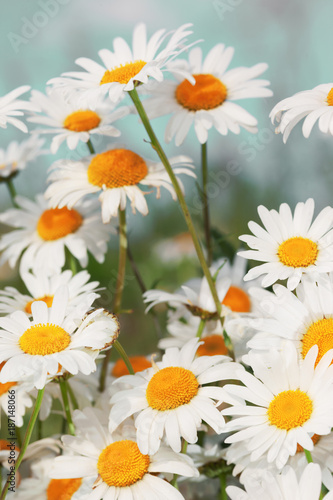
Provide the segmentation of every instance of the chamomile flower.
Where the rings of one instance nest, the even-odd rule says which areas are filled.
[[[52,206],[72,208],[79,200],[88,195],[98,193],[102,208],[102,218],[104,223],[109,222],[112,217],[117,217],[119,209],[124,210],[129,198],[133,212],[137,210],[144,215],[148,215],[148,207],[145,197],[148,193],[142,190],[143,187],[155,187],[159,198],[161,186],[169,191],[173,199],[177,199],[169,177],[162,163],[144,159],[133,151],[122,148],[115,148],[79,161],[72,161],[64,160],[55,163],[53,171],[49,177],[50,185],[46,191],[45,196],[49,199]],[[169,159],[175,174],[185,174],[192,177],[197,177],[192,171],[193,166],[191,158],[180,156]],[[178,182],[182,185],[178,178]]]
[[[72,93],[69,99],[64,93],[56,89],[47,88],[47,96],[38,91],[32,91],[32,97],[31,101],[45,114],[41,116],[35,113],[35,116],[28,118],[29,122],[46,126],[48,128],[37,129],[33,133],[44,134],[54,134],[51,145],[51,151],[54,155],[65,140],[70,150],[74,150],[80,141],[87,143],[91,136],[96,135],[101,135],[111,137],[119,137],[120,131],[112,125],[114,122],[128,114],[129,110],[125,107],[119,107],[115,110],[110,100],[107,104],[102,98],[95,103],[93,111],[88,100],[82,102],[80,93]]]
[[[302,128],[304,137],[308,138],[316,122],[318,121],[319,130],[324,133],[333,135],[333,82],[326,84],[322,84],[310,90],[298,92],[293,96],[280,101],[272,110],[270,116],[273,124],[277,121],[276,133],[283,133],[283,142],[286,143],[292,129],[305,117]]]
[[[254,462],[264,455],[269,463],[275,463],[278,468],[282,468],[287,462],[289,457],[296,453],[298,444],[308,451],[312,451],[314,446],[312,439],[313,434],[324,435],[329,434],[333,425],[333,365],[330,366],[333,354],[332,350],[325,354],[319,363],[315,366],[318,350],[317,346],[312,347],[302,363],[299,363],[297,352],[293,345],[288,345],[282,353],[274,351],[263,356],[250,351],[248,359],[255,375],[242,371],[235,375],[245,386],[233,385],[224,386],[225,390],[234,396],[238,396],[249,402],[251,406],[241,404],[222,410],[222,415],[232,415],[236,417],[226,424],[226,432],[237,431],[236,433],[227,437],[226,443],[235,443],[241,441],[245,445],[246,439],[248,449],[251,453],[250,460]]]
[[[122,377],[115,382],[128,384],[132,389],[119,391],[111,399],[112,407],[109,420],[109,429],[111,433],[128,417],[136,413],[135,424],[137,431],[137,439],[139,448],[142,453],[155,453],[159,448],[163,435],[171,448],[176,452],[181,452],[181,436],[190,444],[197,442],[197,431],[203,420],[214,429],[215,433],[222,433],[225,427],[225,423],[221,413],[217,408],[216,402],[236,403],[233,398],[229,398],[222,387],[203,385],[232,378],[234,370],[242,366],[231,362],[227,356],[205,356],[194,359],[199,346],[198,339],[192,339],[180,350],[176,348],[167,349],[161,361],[143,372]]]
[[[25,168],[28,162],[35,160],[39,156],[48,152],[41,149],[45,141],[35,136],[31,136],[29,139],[21,142],[13,141],[8,145],[7,149],[0,149],[0,181],[14,175]]]
[[[50,276],[46,275],[43,270],[39,270],[36,274],[28,272],[22,273],[21,277],[30,295],[22,294],[13,287],[5,287],[4,290],[0,290],[0,313],[9,314],[18,310],[23,310],[29,317],[31,314],[31,305],[35,300],[43,301],[50,307],[52,304],[54,295],[58,288],[64,285],[68,286],[69,292],[69,306],[75,306],[79,304],[86,294],[95,293],[95,298],[100,296],[95,292],[99,285],[98,281],[90,282],[90,274],[86,271],[82,271],[73,276],[72,271],[66,270],[59,274],[55,274]]]
[[[68,288],[64,286],[56,292],[50,309],[44,301],[37,301],[32,304],[32,319],[30,320],[24,312],[18,311],[9,316],[0,318],[0,362],[7,361],[0,372],[0,382],[4,383],[14,380],[21,380],[31,376],[33,385],[38,389],[44,388],[47,380],[58,373],[59,367],[73,375],[79,372],[88,375],[96,370],[95,359],[100,351],[111,345],[119,334],[119,325],[115,316],[105,314],[102,309],[87,314],[95,297],[86,297],[81,305],[68,309]]]
[[[85,72],[74,72],[64,73],[62,78],[54,78],[49,83],[83,91],[83,96],[95,99],[108,94],[109,98],[115,102],[125,95],[124,92],[133,90],[136,82],[146,84],[150,76],[159,82],[163,80],[163,71],[167,63],[185,49],[186,37],[193,32],[187,30],[191,24],[185,24],[172,32],[167,32],[163,29],[158,31],[147,41],[146,26],[141,23],[134,28],[133,35],[132,50],[123,38],[118,37],[113,40],[113,52],[107,49],[102,49],[98,53],[102,61],[102,65],[88,58],[80,58],[75,61]],[[167,42],[164,48],[160,48]]]
[[[30,86],[22,86],[13,90],[4,96],[0,97],[0,128],[7,128],[7,123],[11,124],[23,132],[27,132],[28,131],[27,127],[21,120],[16,117],[20,116],[24,116],[24,111],[37,111],[36,106],[29,102],[17,98],[23,94],[30,90]]]
[[[177,147],[181,145],[193,124],[199,143],[207,142],[209,129],[213,127],[222,135],[227,135],[228,131],[239,134],[242,127],[252,133],[257,133],[257,119],[235,102],[240,99],[258,97],[268,97],[272,95],[272,91],[266,88],[270,81],[255,79],[267,69],[267,64],[261,63],[249,68],[243,67],[227,70],[233,56],[234,51],[233,47],[226,47],[222,44],[217,44],[207,55],[203,61],[201,48],[197,47],[191,50],[188,61],[178,60],[168,66],[169,71],[181,68],[193,76],[195,82],[191,82],[175,72],[176,81],[167,80],[155,86],[151,85],[149,92],[152,96],[145,100],[145,107],[152,118],[166,114],[173,114],[166,128],[165,137],[166,142],[170,142],[174,136]]]
[[[289,206],[285,203],[280,205],[279,213],[275,210],[269,210],[263,206],[258,206],[258,213],[266,229],[264,229],[251,220],[248,225],[254,235],[243,235],[238,238],[247,243],[252,250],[239,252],[240,256],[250,259],[261,261],[265,263],[251,269],[243,279],[250,280],[266,274],[261,283],[265,287],[269,286],[278,280],[288,279],[287,286],[290,290],[295,289],[304,273],[316,276],[320,273],[332,271],[333,267],[333,209],[329,206],[322,210],[312,223],[314,208],[314,199],[309,199],[304,203],[297,203],[293,216]]]
[[[101,422],[104,414],[96,409],[87,408],[83,411],[74,411],[73,419],[78,433],[77,436],[64,436],[62,440],[66,448],[74,452],[75,456],[62,456],[55,459],[50,474],[52,478],[69,478],[82,477],[94,481],[90,493],[85,496],[85,500],[123,500],[128,499],[137,500],[158,498],[160,500],[185,500],[179,491],[161,477],[160,474],[179,474],[187,477],[196,476],[198,472],[189,457],[172,452],[169,448],[163,447],[155,454],[142,453],[139,449],[135,439],[135,431],[132,426],[127,426],[115,433],[109,434]]]
[[[15,422],[15,427],[21,427],[23,424],[23,418],[26,412],[26,409],[32,407],[32,400],[29,394],[33,387],[32,383],[28,381],[19,382],[14,380],[4,383],[0,383],[0,415],[1,413],[1,408],[8,417],[9,415],[9,410],[12,414],[12,408],[9,404],[9,401],[13,401],[15,405],[15,415],[10,415]],[[3,361],[0,365],[0,374],[5,363]]]
[[[88,252],[90,252],[98,262],[103,262],[107,247],[107,243],[111,233],[117,233],[111,225],[105,226],[100,219],[98,204],[90,200],[81,204],[75,209],[70,209],[66,207],[50,209],[42,194],[36,196],[35,202],[21,196],[16,197],[17,208],[9,209],[0,215],[0,221],[16,229],[2,236],[0,243],[0,248],[3,252],[0,261],[0,265],[7,261],[13,268],[23,252],[20,264],[20,272],[25,273],[31,268],[35,274],[41,271],[49,275],[60,273],[65,263],[65,249],[66,247],[84,268],[88,262]]]

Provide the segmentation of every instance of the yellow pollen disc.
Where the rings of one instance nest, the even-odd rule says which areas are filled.
[[[322,436],[315,434],[311,437],[311,439],[314,445],[316,445]],[[304,449],[301,445],[297,443],[297,446],[296,453],[299,453],[304,451]]]
[[[101,187],[105,186],[110,189],[139,184],[138,183],[148,174],[148,169],[144,160],[138,155],[130,150],[122,149],[114,149],[97,155],[93,158],[88,168],[87,174],[89,183]]]
[[[226,347],[222,336],[215,334],[200,339],[205,343],[200,345],[197,351],[197,355],[200,356],[227,355],[228,351]]]
[[[97,127],[100,123],[101,119],[97,113],[91,110],[79,110],[68,115],[64,121],[63,126],[67,129],[71,131],[77,132],[88,131]]]
[[[300,267],[307,267],[315,264],[318,254],[318,248],[317,244],[309,239],[301,237],[293,237],[288,239],[281,244],[278,249],[278,256],[280,260],[285,266],[297,268]]]
[[[131,62],[124,65],[121,65],[105,72],[100,82],[100,85],[116,82],[122,84],[126,84],[139,73],[146,64],[146,62],[141,60]]]
[[[333,318],[325,318],[315,322],[310,326],[305,334],[302,339],[302,355],[304,359],[313,345],[318,345],[318,354],[316,364],[317,365],[324,354],[329,350],[333,348]]]
[[[12,387],[17,385],[17,383],[15,382],[8,382],[6,383],[0,383],[0,396],[1,396],[9,391]],[[3,363],[0,363],[0,373],[5,364],[5,362],[1,362]]]
[[[333,106],[333,87],[328,94],[327,98],[327,102],[329,106]]]
[[[250,312],[251,308],[251,304],[250,299],[246,292],[239,288],[235,286],[230,286],[230,287],[222,303],[224,305],[230,308],[234,312]]]
[[[47,500],[71,500],[73,495],[80,487],[82,483],[82,478],[75,478],[71,479],[52,479],[49,484],[47,490]]]
[[[33,300],[28,302],[25,307],[25,312],[28,312],[26,313],[30,314],[32,313],[31,306],[33,302],[38,301],[42,301],[46,303],[48,307],[51,307],[53,302],[53,296],[50,296],[46,295],[46,296],[34,299]]]
[[[67,348],[71,341],[71,337],[64,329],[57,325],[46,323],[48,324],[41,324],[35,325],[26,330],[21,336],[19,340],[19,345],[24,352],[31,355],[41,355],[43,356],[62,351]]]
[[[132,366],[135,373],[142,371],[152,366],[151,362],[147,360],[144,356],[133,356],[129,358]],[[128,375],[129,373],[128,368],[127,368],[123,359],[118,359],[114,366],[112,370],[111,375],[118,378],[124,375]]]
[[[196,83],[193,86],[187,79],[178,85],[175,93],[176,99],[181,106],[191,111],[208,110],[213,109],[223,104],[227,97],[227,88],[219,79],[210,74],[193,74]]]
[[[188,404],[197,393],[199,388],[198,382],[195,376],[191,371],[181,367],[166,367],[155,373],[149,382],[146,391],[147,402],[151,408],[161,411],[171,410],[183,405]]]
[[[298,390],[288,390],[280,393],[272,400],[267,411],[267,414],[271,425],[274,425],[280,429],[289,430],[303,425],[311,416],[313,409],[313,404],[311,400],[305,392]]]
[[[143,477],[148,471],[150,460],[148,455],[143,455],[140,451],[137,444],[133,441],[129,440],[123,440],[112,443],[103,450],[98,459],[97,468],[102,479],[108,486],[123,487],[130,486],[143,478]]]
[[[47,241],[52,241],[64,237],[69,234],[76,232],[83,223],[83,219],[80,213],[73,209],[69,209],[66,207],[61,208],[57,208],[45,210],[39,219],[37,226],[37,232],[41,238]]]

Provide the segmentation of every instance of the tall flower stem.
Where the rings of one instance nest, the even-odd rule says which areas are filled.
[[[221,474],[219,477],[220,481],[220,494],[219,499],[222,500],[227,500],[228,498],[226,491],[226,476],[225,474]]]
[[[304,449],[304,453],[306,457],[308,463],[312,463],[313,461],[312,456],[310,451]]]
[[[124,349],[121,345],[118,340],[115,340],[114,345],[115,348],[123,360],[130,374],[133,375],[135,374],[134,370],[130,361]]]
[[[10,196],[13,206],[17,208],[18,206],[16,202],[15,203],[15,198],[17,195],[15,187],[13,181],[11,177],[9,177],[5,182],[7,186]]]
[[[95,154],[95,150],[90,139],[87,142],[87,146],[89,150],[89,151],[91,154]]]
[[[166,155],[157,138],[152,128],[147,115],[135,88],[128,92],[134,104],[150,139],[152,148],[156,151],[169,176],[177,196],[187,225],[192,238],[201,267],[206,278],[214,301],[217,312],[221,317],[221,304],[218,297],[215,286],[206,261],[190,214],[183,194],[177,179],[174,173]]]
[[[174,474],[172,481],[171,480],[171,485],[175,487],[176,489],[180,489],[178,487],[178,474]],[[181,451],[181,453],[186,454],[187,450],[188,442],[185,440],[183,440]]]
[[[202,339],[201,338],[206,322],[206,320],[205,319],[201,319],[199,324],[196,336],[198,339]]]
[[[28,425],[20,452],[16,462],[14,472],[14,476],[20,465],[23,459],[30,440],[41,405],[45,388],[44,388],[40,390],[39,389],[38,393],[33,411],[30,417]],[[11,481],[9,476],[1,494],[0,500],[5,500]]]
[[[64,408],[70,434],[74,436],[75,434],[75,427],[72,419],[69,401],[68,397],[67,382],[66,380],[61,380],[60,378],[59,383],[59,384],[62,396]]]
[[[207,254],[207,260],[209,267],[212,263],[212,252],[211,231],[210,222],[209,207],[209,203],[207,191],[208,172],[207,153],[207,142],[201,145],[201,157],[202,179],[202,187],[203,209],[203,217],[205,237],[206,242]]]

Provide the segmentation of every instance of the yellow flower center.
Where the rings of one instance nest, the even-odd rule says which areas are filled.
[[[280,429],[287,430],[287,431],[303,425],[311,416],[313,409],[313,403],[306,393],[297,389],[298,390],[290,390],[279,393],[271,402],[267,410],[267,414],[271,425],[274,425]]]
[[[45,210],[40,217],[37,224],[37,231],[39,235],[43,240],[50,241],[56,240],[62,238],[71,233],[76,232],[83,223],[83,219],[80,213],[73,209],[69,209],[66,207],[61,208],[57,208]]]
[[[331,88],[330,92],[328,94],[327,98],[327,102],[329,106],[333,106],[333,88]]]
[[[135,373],[142,371],[152,366],[151,362],[147,360],[145,356],[133,356],[129,358],[132,366]],[[124,361],[120,357],[114,365],[112,370],[111,375],[118,378],[124,375],[128,375],[129,373],[128,369]]]
[[[116,188],[138,184],[148,173],[148,169],[144,160],[138,155],[130,150],[122,149],[113,149],[96,155],[92,160],[88,168],[87,174],[89,183],[102,188],[104,186],[109,189]]]
[[[171,410],[183,405],[188,404],[197,393],[199,388],[198,382],[195,376],[191,371],[181,367],[167,367],[156,372],[149,382],[146,391],[147,402],[151,408],[161,411]]]
[[[53,296],[50,296],[46,295],[46,296],[34,299],[33,300],[28,302],[25,307],[25,312],[29,314],[32,314],[31,306],[33,302],[38,301],[42,301],[46,303],[48,307],[51,307],[53,302]]]
[[[123,440],[112,443],[103,450],[98,459],[97,468],[102,480],[111,487],[127,487],[132,485],[143,478],[143,477],[148,471],[150,460],[148,455],[143,455],[140,451],[137,444],[133,441],[129,440]]]
[[[71,131],[77,132],[88,131],[97,127],[100,123],[101,119],[97,113],[91,110],[79,110],[68,115],[64,121],[63,126],[67,129]]]
[[[251,303],[249,297],[245,291],[235,286],[230,286],[230,287],[222,303],[224,305],[230,308],[234,312],[250,312],[251,308]]]
[[[6,383],[0,383],[0,396],[1,396],[9,391],[13,386],[17,385],[17,383],[15,382],[8,382]],[[6,362],[1,362],[3,363],[0,363],[0,373],[5,363]],[[0,449],[1,451],[1,446]]]
[[[301,237],[293,237],[288,239],[279,245],[278,252],[278,256],[280,260],[285,266],[297,268],[298,267],[307,267],[315,264],[318,254],[318,248],[317,244],[309,239]]]
[[[57,325],[46,323],[48,324],[40,324],[32,326],[22,334],[19,340],[19,345],[24,352],[31,355],[40,355],[44,356],[65,350],[71,342],[71,337],[64,329]]]
[[[192,76],[195,78],[195,84],[193,85],[187,80],[185,80],[177,86],[176,93],[175,92],[176,99],[181,106],[191,111],[208,110],[213,109],[223,104],[227,97],[227,88],[219,79],[210,74],[196,74]]]
[[[318,345],[318,354],[316,364],[316,366],[327,351],[333,348],[333,318],[325,318],[315,322],[310,326],[305,334],[302,339],[302,355],[304,359],[313,345]]]
[[[100,85],[116,82],[122,84],[126,84],[139,73],[146,64],[146,62],[141,60],[131,62],[124,65],[121,65],[105,72],[100,82]]]
[[[311,439],[314,445],[316,445],[322,436],[315,434],[311,437]],[[299,453],[304,451],[304,449],[301,445],[297,443],[297,448],[296,453]]]
[[[47,500],[71,500],[73,495],[80,487],[82,483],[82,478],[75,478],[71,479],[52,479],[49,484],[47,490]]]
[[[226,347],[222,335],[212,334],[214,335],[207,336],[201,339],[205,344],[200,345],[197,351],[197,355],[200,356],[227,355],[228,351]]]

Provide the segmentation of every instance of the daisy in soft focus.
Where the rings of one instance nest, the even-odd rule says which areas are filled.
[[[4,96],[0,97],[0,128],[7,128],[8,123],[14,126],[23,132],[27,132],[28,130],[26,125],[16,117],[20,116],[24,116],[24,111],[36,111],[38,110],[35,105],[27,101],[24,101],[17,98],[30,90],[30,86],[22,86],[13,90]]]
[[[295,289],[304,273],[317,277],[321,273],[333,271],[333,209],[329,206],[323,209],[312,223],[315,200],[309,199],[304,203],[297,203],[294,214],[286,203],[281,204],[279,211],[269,210],[263,206],[258,206],[258,213],[266,229],[251,220],[248,226],[254,235],[243,235],[238,238],[247,243],[252,250],[242,251],[238,255],[250,259],[266,262],[252,269],[245,275],[244,280],[251,280],[260,276],[266,274],[261,283],[263,287],[268,287],[278,280],[287,279],[287,287],[291,290]]]
[[[63,436],[62,440],[67,450],[74,452],[74,456],[62,456],[55,459],[49,476],[55,479],[73,478],[80,477],[92,479],[91,493],[83,497],[87,500],[140,500],[144,499],[175,500],[185,500],[180,492],[160,475],[178,474],[188,477],[199,475],[190,458],[182,454],[176,454],[166,447],[161,447],[156,454],[141,453],[135,439],[135,429],[131,426],[124,426],[115,433],[110,434],[103,425],[103,413],[96,409],[88,408],[83,411],[74,411],[73,419],[77,430],[77,436]]]
[[[41,389],[45,386],[47,379],[56,375],[59,371],[59,364],[61,369],[74,375],[80,372],[87,375],[96,370],[95,359],[100,351],[112,345],[119,333],[119,323],[115,316],[105,313],[103,309],[96,310],[87,315],[95,298],[95,294],[88,295],[81,304],[73,308],[68,309],[69,296],[68,287],[64,286],[56,292],[50,309],[44,301],[32,302],[32,320],[24,312],[18,311],[0,319],[0,362],[7,361],[0,373],[0,382],[4,383],[14,380],[21,380],[31,376],[33,384],[37,389]]]
[[[79,305],[86,295],[91,293],[95,293],[95,298],[100,297],[96,293],[99,283],[95,281],[90,282],[90,276],[88,272],[84,270],[74,275],[71,270],[66,270],[59,274],[55,274],[51,276],[46,275],[43,270],[39,270],[36,274],[32,273],[22,273],[21,278],[30,295],[21,293],[13,287],[5,287],[4,290],[0,290],[0,313],[7,314],[20,310],[24,312],[29,316],[31,315],[31,306],[34,301],[44,301],[50,307],[52,304],[55,293],[61,286],[66,285],[69,291],[69,307]]]
[[[0,149],[0,182],[9,178],[25,168],[28,163],[34,161],[39,156],[48,152],[47,150],[43,150],[41,149],[45,141],[35,136],[31,136],[29,139],[20,143],[13,141],[8,145],[7,149]]]
[[[26,412],[26,409],[32,407],[32,400],[29,394],[33,387],[32,383],[28,381],[19,382],[14,380],[4,383],[0,383],[0,413],[2,409],[7,416],[12,416],[16,427],[23,427],[23,418]],[[8,414],[12,413],[12,409],[9,405],[9,401],[15,401],[15,416]],[[2,362],[0,365],[0,374],[5,363],[6,362]]]
[[[97,99],[101,96],[108,95],[113,102],[117,102],[126,92],[134,89],[136,83],[146,84],[150,77],[160,82],[163,78],[163,72],[167,63],[185,49],[186,37],[193,32],[187,30],[192,24],[185,24],[174,31],[167,32],[163,29],[159,30],[147,41],[146,27],[142,22],[133,29],[132,49],[122,37],[115,38],[113,42],[113,52],[107,49],[103,49],[98,52],[103,65],[87,58],[80,58],[75,61],[85,72],[74,72],[64,73],[63,77],[51,79],[49,83],[83,91],[83,96],[93,99]]]
[[[322,497],[321,494],[321,470],[319,465],[311,463],[305,467],[305,468],[299,480],[294,471],[290,466],[285,467],[281,473],[275,475],[268,471],[261,471],[257,477],[253,476],[246,481],[244,490],[235,486],[227,486],[226,491],[231,500],[320,500],[323,498],[327,500],[333,500],[333,491]]]
[[[234,48],[218,44],[209,51],[204,61],[201,48],[197,47],[191,50],[188,61],[178,60],[168,66],[169,71],[176,70],[174,74],[177,81],[167,80],[157,85],[151,85],[149,91],[150,97],[144,101],[145,108],[151,118],[172,113],[172,117],[166,127],[165,138],[166,142],[170,142],[174,136],[176,146],[181,145],[193,124],[198,141],[202,144],[207,142],[209,129],[213,127],[222,135],[226,135],[229,131],[239,135],[241,127],[252,133],[257,133],[257,119],[234,101],[256,97],[269,97],[273,95],[272,91],[266,87],[271,83],[266,80],[254,79],[267,70],[267,64],[260,63],[250,68],[243,67],[227,70],[234,53]],[[193,76],[194,82],[190,82],[177,72],[180,68]]]
[[[134,214],[137,209],[143,215],[148,215],[148,207],[145,197],[149,192],[143,191],[142,187],[156,187],[158,199],[160,195],[161,186],[169,191],[173,199],[177,199],[175,192],[169,177],[162,163],[145,159],[129,149],[115,148],[79,161],[60,160],[54,164],[53,170],[48,179],[51,183],[44,194],[52,206],[72,208],[80,200],[87,195],[98,193],[102,208],[102,218],[104,223],[108,223],[112,217],[117,217],[119,209],[125,210],[128,197]],[[184,174],[195,178],[192,161],[188,156],[177,156],[169,160],[175,174]],[[179,184],[183,187],[178,177]]]
[[[155,453],[159,448],[163,435],[168,445],[176,452],[181,452],[181,440],[182,436],[189,444],[194,444],[198,440],[197,432],[203,420],[218,434],[224,431],[225,423],[221,413],[217,408],[217,402],[236,403],[237,399],[228,396],[224,389],[212,383],[233,378],[233,373],[242,366],[234,363],[227,356],[206,356],[195,358],[200,342],[196,339],[192,339],[180,349],[174,348],[167,349],[162,359],[144,372],[119,378],[115,383],[125,383],[133,388],[119,391],[111,399],[112,408],[109,419],[109,429],[111,433],[128,417],[136,413],[135,424],[137,431],[137,439],[139,448],[142,453]]]
[[[333,354],[332,350],[325,354],[319,363],[315,366],[318,350],[317,346],[312,347],[303,361],[299,363],[297,351],[293,345],[287,345],[282,353],[274,351],[265,354],[265,357],[252,351],[248,354],[249,364],[253,368],[254,375],[242,370],[233,377],[239,380],[245,385],[228,385],[224,386],[225,391],[236,397],[241,397],[252,405],[241,404],[222,410],[222,414],[237,417],[226,424],[225,432],[237,431],[226,438],[226,443],[236,443],[240,441],[251,451],[250,461],[255,461],[265,456],[268,463],[275,463],[278,468],[282,468],[287,462],[289,457],[296,453],[298,445],[311,452],[314,446],[312,439],[313,434],[324,435],[329,434],[333,425],[333,365],[330,366]]]
[[[286,143],[292,129],[305,117],[302,128],[304,137],[308,138],[316,122],[318,121],[319,130],[323,133],[333,135],[333,83],[319,85],[312,90],[302,91],[297,93],[293,96],[285,99],[281,101],[274,107],[269,115],[274,125],[275,120],[279,125],[275,128],[276,133],[283,133],[283,142]]]
[[[44,196],[41,194],[36,196],[35,201],[19,196],[15,200],[19,208],[9,209],[0,215],[0,221],[17,229],[3,235],[0,240],[0,248],[3,252],[0,259],[0,265],[7,261],[13,268],[23,252],[20,264],[20,273],[28,272],[31,268],[35,274],[41,271],[49,275],[60,273],[65,263],[65,247],[79,261],[82,267],[87,267],[89,251],[99,263],[103,262],[110,234],[116,234],[115,228],[110,225],[106,226],[101,221],[98,203],[92,200],[84,202],[75,209],[70,209],[64,206],[60,208],[49,208]]]
[[[127,107],[122,106],[115,109],[114,105],[109,101],[101,99],[93,103],[94,110],[90,109],[91,105],[88,98],[84,103],[80,93],[73,93],[69,96],[56,89],[48,88],[45,94],[33,90],[31,100],[45,115],[40,115],[36,113],[32,117],[28,118],[29,122],[46,126],[48,128],[36,129],[33,133],[54,135],[51,145],[51,151],[54,155],[65,140],[70,150],[74,150],[78,145],[80,141],[87,143],[92,136],[97,135],[112,137],[120,137],[120,131],[112,125],[115,121],[127,115],[129,111]]]

